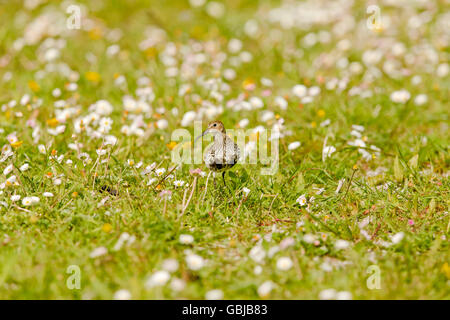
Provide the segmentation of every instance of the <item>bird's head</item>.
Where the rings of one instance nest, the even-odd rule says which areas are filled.
[[[226,132],[225,128],[222,122],[217,120],[209,123],[207,129],[199,136],[195,139],[195,141],[201,137],[202,137],[207,134],[216,134],[221,133],[225,134]]]
[[[217,120],[209,123],[207,129],[205,130],[210,132],[208,133],[213,133],[214,131],[218,131],[225,134],[226,132],[225,128],[222,122]]]

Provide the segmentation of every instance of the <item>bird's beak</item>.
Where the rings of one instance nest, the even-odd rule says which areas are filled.
[[[206,129],[202,134],[195,138],[194,143],[200,138],[207,134],[208,133],[209,133],[208,129]]]

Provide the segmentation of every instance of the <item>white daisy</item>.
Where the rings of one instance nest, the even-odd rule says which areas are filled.
[[[185,258],[188,268],[195,271],[200,270],[205,264],[205,262],[203,258],[195,254],[191,254],[193,253],[189,254]]]
[[[286,271],[290,269],[293,265],[293,261],[288,257],[280,257],[277,261],[276,265],[278,269],[282,271]]]
[[[158,286],[163,286],[169,281],[170,277],[170,273],[164,270],[163,270],[155,272],[147,281],[145,285],[147,287],[145,288],[150,288]]]
[[[305,206],[307,204],[307,200],[305,195],[304,194],[300,196],[296,199],[296,202],[301,206]]]
[[[185,234],[181,234],[179,238],[179,242],[182,244],[190,244],[194,242],[194,237],[191,235]]]
[[[290,143],[288,146],[288,150],[294,150],[298,148],[299,146],[300,148],[301,143],[298,141],[297,141]]]

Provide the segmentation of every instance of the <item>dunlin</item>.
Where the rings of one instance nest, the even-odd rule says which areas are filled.
[[[205,150],[204,159],[206,165],[212,172],[222,172],[223,182],[228,189],[228,187],[225,181],[225,172],[236,164],[240,156],[240,150],[238,146],[231,138],[226,135],[226,129],[221,121],[214,121],[209,123],[207,129],[199,136],[195,140],[195,141],[207,134],[212,134],[214,137],[214,143],[212,144]],[[214,186],[215,184],[215,177],[214,179]]]

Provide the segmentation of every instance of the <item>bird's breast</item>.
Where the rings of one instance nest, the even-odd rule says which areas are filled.
[[[230,138],[226,137],[223,141],[217,141],[207,148],[204,155],[204,160],[206,165],[210,170],[217,171],[225,170],[230,168],[234,166],[237,162],[239,158],[240,154],[239,148]]]

